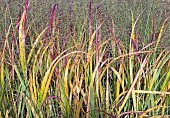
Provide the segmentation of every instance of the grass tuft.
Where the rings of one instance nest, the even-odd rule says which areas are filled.
[[[36,0],[32,1],[26,0],[21,2],[11,1],[2,1],[0,5],[0,15],[2,16],[0,20],[0,54],[1,58],[0,65],[0,117],[28,117],[32,118],[37,117],[52,117],[61,118],[59,117],[104,118],[117,118],[128,117],[132,118],[155,117],[168,117],[170,114],[169,108],[170,104],[170,67],[169,26],[169,2],[160,0],[140,1],[112,1],[114,0],[100,1],[96,0],[82,1],[78,0],[74,1],[38,1]]]

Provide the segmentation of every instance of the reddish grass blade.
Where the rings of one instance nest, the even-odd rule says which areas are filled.
[[[26,57],[25,52],[25,40],[26,36],[25,32],[26,20],[26,16],[29,5],[29,1],[27,0],[26,0],[25,9],[22,15],[19,25],[19,49],[20,55],[19,53],[21,65],[22,71],[24,75],[25,78],[26,76],[26,60],[25,55]]]

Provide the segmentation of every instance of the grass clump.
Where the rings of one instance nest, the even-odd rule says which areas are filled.
[[[169,5],[169,2],[165,1],[164,2],[152,0],[148,1],[143,0],[139,1],[100,1],[96,0],[82,1],[46,1],[39,2],[35,0],[33,1],[25,0],[27,1],[7,1],[0,5],[1,9],[0,13],[2,17],[0,20],[0,53],[1,57],[0,74],[0,117],[77,117],[111,117],[115,118],[128,117],[145,117],[166,116],[170,115],[169,107],[170,71],[169,28],[169,9],[164,7]]]

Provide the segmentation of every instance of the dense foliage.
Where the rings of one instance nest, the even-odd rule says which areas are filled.
[[[27,117],[31,118],[38,117],[70,117],[77,118],[90,117],[94,118],[103,117],[119,118],[128,117],[146,117],[161,116],[168,117],[170,114],[170,91],[170,27],[169,18],[170,14],[169,1],[157,0],[60,0],[55,1],[51,0],[42,0],[41,2],[37,0],[15,0],[11,1],[5,0],[1,0],[0,9],[0,55],[1,59],[0,64],[0,117],[10,117],[14,118],[23,117]]]

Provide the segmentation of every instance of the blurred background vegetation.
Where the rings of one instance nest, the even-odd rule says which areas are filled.
[[[155,26],[155,34],[158,34],[161,24],[166,17],[170,16],[170,11],[169,4],[170,6],[170,1],[166,0],[94,0],[93,3],[94,16],[98,17],[96,13],[97,11],[97,6],[100,6],[100,10],[102,11],[102,18],[104,19],[109,16],[109,20],[114,20],[115,24],[116,34],[120,39],[125,41],[125,42],[129,40],[129,35],[131,32],[131,13],[133,12],[135,19],[140,15],[136,28],[139,36],[139,41],[141,45],[143,45],[149,42],[152,26],[152,21],[154,18]],[[63,28],[69,27],[70,23],[78,20],[81,24],[88,15],[88,8],[89,1],[87,0],[45,0],[40,1],[36,0],[31,0],[27,19],[29,23],[30,27],[36,31],[40,31],[46,27],[48,23],[50,8],[56,2],[57,6],[56,16],[58,17],[62,14],[62,22]],[[17,18],[24,8],[24,0],[1,0],[0,9],[1,7],[0,14],[1,17],[0,22],[0,27],[1,37],[2,37],[7,27],[11,20],[13,21],[13,28],[17,20]],[[161,41],[161,46],[166,47],[170,45],[170,27],[168,22],[164,35]],[[11,9],[6,10],[8,2],[10,3],[8,7]],[[103,31],[106,35],[107,37],[107,32]]]

